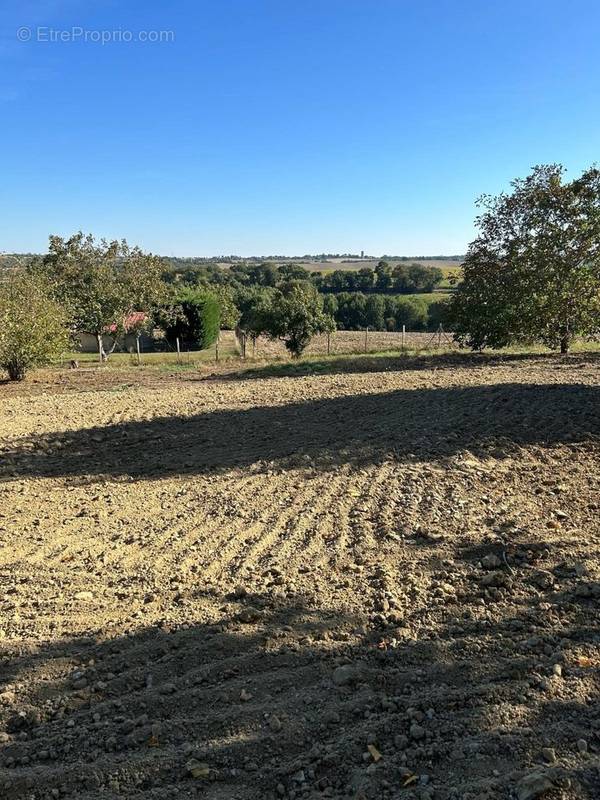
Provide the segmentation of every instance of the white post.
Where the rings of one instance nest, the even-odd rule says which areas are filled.
[[[137,364],[139,367],[141,363],[140,350],[139,336],[136,336],[136,344],[137,360]]]
[[[404,349],[405,345],[405,339],[406,327],[404,323],[402,326],[402,349]]]
[[[177,360],[177,363],[180,363],[180,342],[179,337],[176,337]]]

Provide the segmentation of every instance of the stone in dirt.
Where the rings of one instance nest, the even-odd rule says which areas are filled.
[[[208,764],[199,761],[195,759],[192,759],[186,763],[186,769],[191,776],[196,779],[207,779],[210,775],[210,768]]]
[[[359,681],[364,676],[364,670],[362,664],[346,664],[339,667],[333,672],[332,679],[335,685],[340,686],[346,686]]]
[[[554,749],[550,747],[546,747],[542,749],[542,756],[546,762],[550,763],[554,763],[556,760],[556,753]]]
[[[502,564],[501,559],[497,555],[493,554],[489,554],[481,559],[482,566],[486,569],[495,569],[499,568]]]
[[[90,591],[80,591],[75,594],[75,599],[78,600],[92,600],[94,596],[92,592]]]
[[[534,772],[527,775],[520,780],[516,788],[517,800],[535,800],[542,797],[554,787],[554,784],[544,772]]]
[[[242,610],[239,615],[239,619],[242,623],[247,624],[251,624],[257,622],[260,618],[260,613],[257,608],[249,607]]]

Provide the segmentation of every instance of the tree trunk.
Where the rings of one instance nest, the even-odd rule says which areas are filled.
[[[20,381],[24,379],[25,375],[25,368],[23,364],[17,361],[13,360],[6,365],[6,369],[10,380],[13,381]]]
[[[103,342],[103,338],[101,333],[97,334],[96,335],[98,348],[98,352],[100,363],[104,363],[106,356],[104,349]]]
[[[564,334],[561,338],[560,343],[560,350],[561,354],[568,354],[570,347],[570,338],[568,334]]]

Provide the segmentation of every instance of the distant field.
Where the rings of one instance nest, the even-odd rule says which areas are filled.
[[[366,259],[349,262],[342,259],[330,259],[325,262],[309,262],[301,261],[295,262],[300,264],[310,271],[314,271],[327,272],[337,270],[343,270],[352,271],[367,267],[374,269],[380,259]],[[415,263],[425,266],[432,266],[438,267],[445,271],[459,271],[462,263],[458,261],[435,259],[415,259]],[[393,267],[400,263],[405,264],[412,263],[408,261],[391,260],[387,262]]]

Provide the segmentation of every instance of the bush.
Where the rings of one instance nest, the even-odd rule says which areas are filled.
[[[184,288],[175,297],[172,319],[165,324],[165,332],[168,339],[174,341],[177,337],[182,344],[199,349],[205,349],[211,346],[218,338],[220,327],[220,309],[218,299],[210,292],[195,288]]]
[[[69,340],[65,313],[61,306],[51,299],[47,286],[43,281],[24,274],[19,274],[9,278],[6,282],[0,284],[0,367],[7,372],[10,380],[23,380],[28,369],[49,363],[68,348]]]

